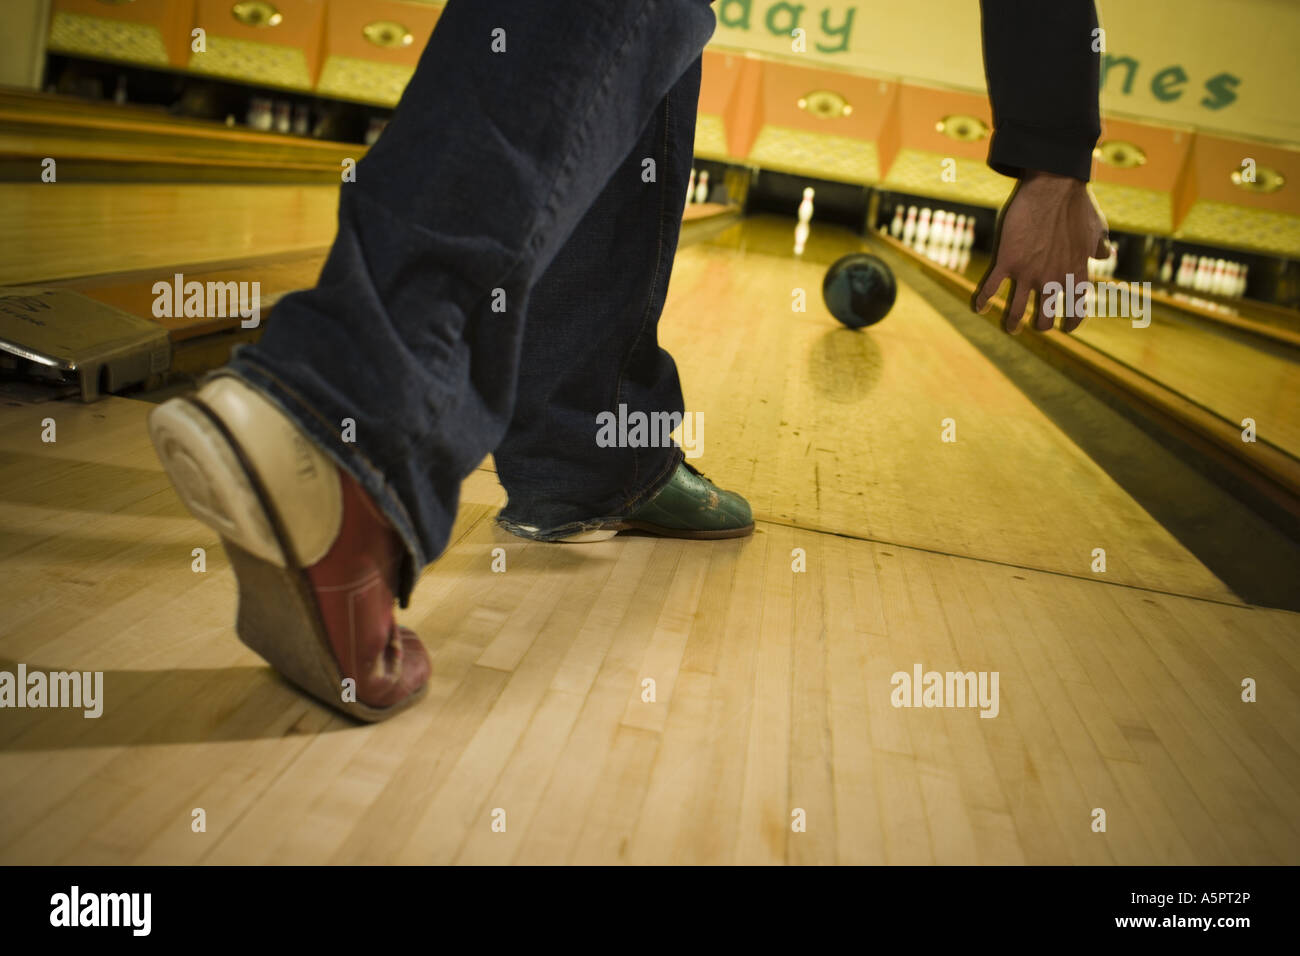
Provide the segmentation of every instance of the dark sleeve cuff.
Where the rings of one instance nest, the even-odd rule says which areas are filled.
[[[1000,174],[1018,178],[1024,170],[1036,170],[1075,178],[1086,182],[1090,180],[1092,164],[1092,153],[1097,140],[1097,130],[1073,130],[1047,129],[1006,122],[996,128],[991,139],[987,164]]]

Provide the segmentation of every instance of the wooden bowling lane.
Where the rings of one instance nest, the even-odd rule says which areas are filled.
[[[543,545],[504,535],[490,521],[502,494],[486,470],[468,480],[451,549],[423,577],[401,622],[419,630],[435,662],[428,698],[388,724],[356,726],[298,695],[233,637],[234,581],[213,532],[185,516],[148,445],[145,403],[112,397],[97,404],[0,405],[0,669],[104,670],[103,716],[27,708],[0,713],[0,864],[16,863],[1045,863],[1297,864],[1300,849],[1300,617],[763,522],[751,539],[700,543],[627,536],[581,548]],[[984,720],[975,709],[894,708],[892,674],[922,668],[999,672],[998,717]],[[1260,678],[1259,703],[1238,702],[1241,675]],[[40,419],[58,420],[59,442],[39,442]],[[1093,807],[1107,810],[1107,832],[1091,831]],[[192,548],[207,548],[207,571],[193,572]],[[807,572],[791,572],[792,549],[806,550]],[[205,809],[207,832],[191,831],[193,809]],[[492,572],[493,548],[505,549],[507,571]],[[790,831],[795,809],[806,812],[807,832]],[[506,811],[506,833],[491,831],[496,808]],[[720,452],[744,437],[714,432]],[[644,679],[655,679],[655,702],[643,701]]]
[[[1088,321],[1076,334],[1083,341],[1176,392],[1240,428],[1244,418],[1255,420],[1259,441],[1268,443],[1294,458],[1300,458],[1300,349],[1268,344],[1234,334],[1168,306],[1153,305],[1150,326],[1135,329],[1129,321],[1098,319]]]
[[[328,247],[337,231],[337,186],[296,186],[228,184],[93,184],[79,183],[23,184],[0,183],[0,236],[4,236],[0,268],[0,286],[146,269],[166,269],[177,263],[201,263]]]
[[[1275,316],[1288,310],[1236,302],[1231,307],[1251,316],[1273,315],[1270,335],[1240,334],[1265,323],[1255,318],[1247,319],[1250,328],[1238,329],[1203,308],[1192,312],[1169,296],[1154,289],[1150,326],[1135,329],[1129,321],[1088,320],[1074,335],[1080,340],[1238,427],[1245,416],[1257,420],[1260,438],[1294,458],[1300,458],[1300,339]],[[963,276],[978,284],[988,266],[988,258],[976,253]]]
[[[689,410],[704,413],[704,455],[698,462],[713,479],[744,491],[761,520],[1090,578],[1094,548],[1105,548],[1107,581],[1232,601],[1230,591],[912,289],[900,284],[897,302],[887,319],[862,333],[844,329],[825,312],[820,289],[826,264],[859,244],[852,234],[828,225],[813,228],[804,257],[794,258],[791,220],[757,217],[679,253],[660,331],[662,341],[678,360]],[[806,313],[791,310],[798,289],[806,293]],[[956,442],[941,441],[946,419],[955,425]]]

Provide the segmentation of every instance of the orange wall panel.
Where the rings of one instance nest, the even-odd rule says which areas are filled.
[[[438,9],[388,0],[367,0],[363,3],[332,0],[328,4],[325,20],[325,47],[327,56],[334,55],[414,67],[429,39],[440,13]],[[412,39],[408,45],[391,47],[379,44],[367,38],[366,28],[384,22],[397,24],[405,28]]]
[[[938,125],[945,117],[953,115],[968,115],[980,120],[992,131],[991,107],[986,96],[956,91],[909,85],[903,85],[899,94],[900,126],[901,145],[906,148],[980,161],[987,159],[989,144],[989,137],[968,141],[954,139],[939,130]]]
[[[764,63],[760,109],[763,124],[871,141],[878,140],[889,115],[895,84],[886,81],[830,70],[810,68],[769,61]],[[829,119],[823,118],[800,106],[801,101],[817,91],[829,91],[842,97],[851,108],[850,114]]]
[[[1291,149],[1198,134],[1192,144],[1190,168],[1195,178],[1196,199],[1214,201],[1300,216],[1300,150]],[[1236,186],[1230,177],[1234,170],[1241,170],[1245,158],[1252,158],[1259,167],[1268,167],[1282,174],[1286,183],[1274,193],[1255,192]]]
[[[1127,168],[1113,166],[1099,160],[1093,162],[1093,181],[1172,192],[1179,178],[1184,171],[1193,138],[1190,132],[1134,122],[1107,119],[1103,123],[1099,145],[1120,141],[1134,144],[1145,154],[1146,160],[1141,165]]]
[[[237,18],[232,11],[239,5],[227,0],[197,0],[196,25],[203,28],[210,37],[221,37],[259,44],[270,44],[291,47],[302,51],[305,56],[309,73],[313,78],[318,74],[320,64],[325,10],[325,0],[275,0],[269,4],[280,13],[281,21],[274,25],[250,25]]]
[[[756,59],[706,50],[703,55],[701,88],[698,106],[698,113],[705,116],[722,116],[724,124],[728,156],[737,159],[744,158],[757,135],[757,119],[760,64]]]

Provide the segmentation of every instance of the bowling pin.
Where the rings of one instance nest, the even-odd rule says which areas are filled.
[[[814,191],[813,187],[807,187],[803,190],[802,199],[798,208],[798,221],[802,223],[810,223],[814,209],[813,203]]]
[[[974,217],[972,216],[967,219],[967,230],[964,244],[964,248],[968,251],[972,248],[976,237],[975,232]]]
[[[1176,284],[1180,287],[1187,287],[1191,281],[1192,275],[1192,258],[1190,254],[1184,253],[1181,259],[1178,272]]]
[[[903,208],[900,205],[895,208],[894,215],[890,227],[890,233],[893,238],[897,239],[902,235],[904,228]]]
[[[921,209],[920,216],[917,227],[916,242],[918,250],[924,250],[929,236],[931,220],[931,210],[927,207]]]
[[[796,225],[794,251],[794,255],[802,255],[810,232],[810,227],[808,222],[800,220]]]
[[[1107,278],[1113,278],[1116,273],[1118,261],[1118,250],[1119,244],[1112,241],[1110,254],[1107,261],[1106,270],[1106,274]]]
[[[1171,251],[1167,256],[1159,271],[1159,280],[1166,285],[1170,282],[1173,275],[1173,254]]]
[[[936,261],[942,268],[947,268],[951,260],[952,244],[955,214],[945,210],[942,217],[939,246],[936,257]]]
[[[965,245],[966,226],[967,218],[964,214],[957,216],[954,225],[954,246],[960,251]]]
[[[908,208],[907,214],[903,229],[903,242],[907,245],[911,246],[917,230],[917,207],[913,205]]]
[[[1247,287],[1248,265],[1243,264],[1241,267],[1240,276],[1238,281],[1239,289],[1237,296],[1240,297],[1244,296]]]
[[[688,205],[693,202],[696,183],[696,169],[691,168],[686,198],[686,204]]]
[[[934,260],[941,265],[944,261],[947,247],[950,237],[951,224],[949,218],[951,214],[945,210],[939,210],[938,215],[938,220],[935,239],[936,246]]]
[[[695,203],[703,203],[708,200],[709,190],[709,174],[707,169],[699,172],[695,193]]]
[[[1222,294],[1225,288],[1225,268],[1226,264],[1223,259],[1215,259],[1211,274],[1209,291],[1215,294]]]

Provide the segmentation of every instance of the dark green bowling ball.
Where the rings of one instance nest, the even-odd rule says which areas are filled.
[[[884,318],[894,304],[897,292],[895,277],[886,263],[876,256],[864,253],[852,253],[842,257],[830,266],[823,281],[823,297],[828,310],[843,324],[852,328],[861,328],[872,325]]]

